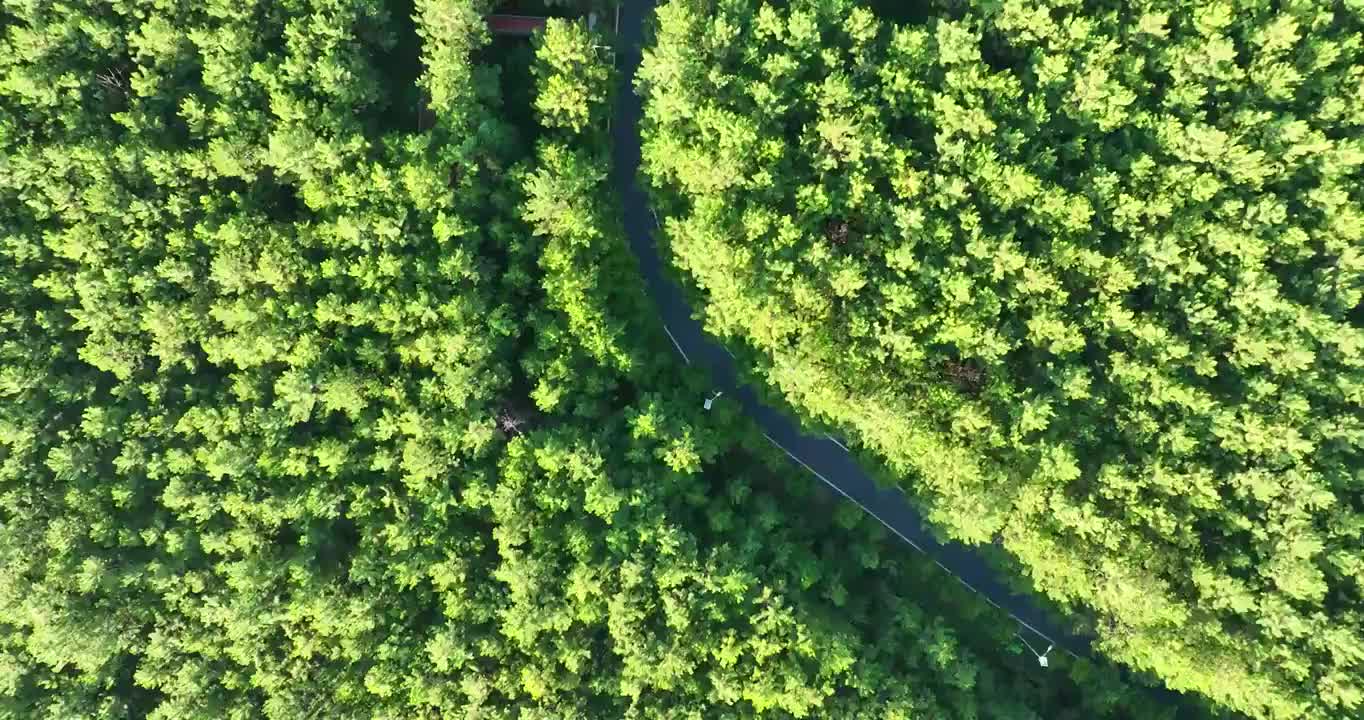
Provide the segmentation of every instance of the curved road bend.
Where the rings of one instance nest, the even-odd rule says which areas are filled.
[[[998,573],[966,545],[939,541],[926,530],[922,517],[899,489],[881,489],[855,462],[844,447],[830,438],[803,435],[792,420],[759,402],[751,386],[738,386],[735,361],[719,343],[705,336],[679,288],[663,275],[661,259],[652,237],[653,223],[646,196],[637,183],[641,154],[639,127],[643,102],[633,91],[633,77],[642,57],[644,19],[655,8],[656,0],[624,1],[620,16],[619,39],[620,84],[612,127],[613,155],[613,179],[622,198],[625,228],[647,286],[671,340],[686,362],[707,368],[716,387],[740,401],[746,413],[759,424],[770,441],[836,491],[868,512],[904,541],[927,556],[969,588],[1005,612],[1038,637],[1026,638],[1042,652],[1048,644],[1073,654],[1089,655],[1090,640],[1050,621],[1031,597],[1017,594],[1006,587]]]

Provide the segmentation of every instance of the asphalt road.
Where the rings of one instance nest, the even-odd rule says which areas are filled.
[[[870,514],[915,549],[927,555],[958,580],[1018,621],[1020,634],[1038,654],[1051,647],[1073,654],[1090,655],[1090,639],[1054,624],[1031,597],[1010,592],[998,572],[968,546],[937,540],[926,528],[923,518],[899,489],[880,489],[841,445],[827,437],[802,434],[796,423],[781,413],[760,403],[752,388],[738,384],[735,361],[719,343],[705,335],[680,289],[665,274],[652,234],[656,224],[645,193],[639,186],[641,100],[633,91],[634,75],[641,59],[644,19],[652,14],[657,0],[627,0],[620,13],[618,63],[621,77],[615,115],[612,122],[613,178],[623,202],[625,228],[649,293],[675,347],[688,363],[705,369],[728,401],[737,400],[773,443],[840,494]]]

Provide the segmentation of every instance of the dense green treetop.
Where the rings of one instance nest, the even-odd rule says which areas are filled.
[[[1040,589],[1072,607],[1111,655],[1260,718],[1340,717],[1364,710],[1364,121],[1364,6],[1358,2],[948,1],[917,9],[880,3],[895,19],[846,0],[794,0],[789,3],[674,0],[659,9],[657,37],[639,74],[647,115],[645,159],[674,259],[704,297],[709,328],[747,348],[755,368],[807,417],[845,431],[899,474],[946,534],[973,543],[1001,540]]]
[[[1072,673],[1041,673],[1011,638],[1015,628],[849,507],[837,507],[762,443],[732,408],[700,409],[701,386],[671,363],[614,218],[603,129],[612,82],[604,40],[571,23],[552,23],[537,48],[486,38],[479,2],[418,0],[413,8],[374,0],[186,0],[182,2],[7,2],[0,5],[0,719],[579,718],[1159,718],[1106,670],[1054,656]],[[534,109],[503,105],[533,80]]]

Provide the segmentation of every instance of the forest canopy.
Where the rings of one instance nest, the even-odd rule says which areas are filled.
[[[1364,712],[1364,132],[1364,5],[1356,1],[1095,2],[1074,0],[858,4],[847,0],[725,1],[675,0],[659,7],[656,44],[647,51],[637,84],[646,97],[645,163],[673,259],[703,303],[707,325],[813,425],[842,432],[885,463],[947,536],[974,543],[1002,542],[1035,587],[1072,609],[1109,655],[1258,718],[1344,717]]]
[[[163,2],[57,0],[0,4],[0,719],[583,718],[1168,718],[1104,668],[1056,657],[1063,671],[1040,674],[1007,621],[848,505],[836,505],[766,445],[732,407],[701,410],[702,381],[676,367],[645,300],[607,182],[609,149],[603,126],[614,85],[608,44],[576,22],[553,21],[536,41],[491,41],[484,29],[485,4],[458,0],[194,0]]]

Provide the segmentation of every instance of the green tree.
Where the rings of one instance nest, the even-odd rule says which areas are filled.
[[[602,55],[558,65],[550,42],[531,73],[509,54],[484,53],[483,3],[419,0],[410,19],[394,4],[362,0],[65,2],[7,2],[0,17],[0,718],[214,719],[734,717],[1150,717],[1108,670],[1076,664],[1090,679],[1017,672],[1008,625],[920,560],[899,561],[883,532],[838,515],[730,409],[699,410],[697,378],[684,379],[651,320],[604,181],[608,143],[599,123],[562,125],[554,108],[539,118],[539,149],[518,141],[532,108],[507,101],[529,82],[553,92],[590,77],[586,118],[605,118],[609,77]],[[435,118],[414,131],[404,112],[416,93],[398,55],[419,46],[420,87]]]
[[[1364,705],[1360,510],[1362,335],[1364,208],[1359,6],[1300,3],[936,3],[923,18],[901,23],[849,2],[706,3],[677,0],[660,7],[657,38],[638,76],[647,98],[645,159],[673,258],[694,282],[713,333],[753,347],[756,370],[814,422],[838,427],[887,462],[947,535],[976,544],[1002,540],[1037,587],[1076,611],[1078,625],[1094,625],[1108,654],[1255,717],[1339,717]]]
[[[543,126],[552,129],[562,128],[577,133],[588,127],[603,124],[611,106],[607,101],[612,78],[611,67],[601,60],[601,53],[609,47],[602,38],[597,37],[581,23],[551,18],[538,38],[537,60],[534,70],[537,87],[534,104]]]

